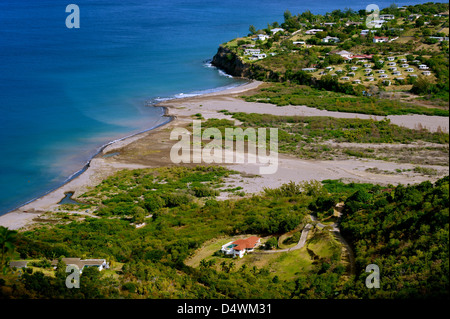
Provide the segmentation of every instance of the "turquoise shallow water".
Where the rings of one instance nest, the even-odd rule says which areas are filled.
[[[82,168],[101,146],[113,140],[159,125],[164,121],[161,108],[147,107],[148,102],[177,96],[181,93],[200,93],[242,84],[243,80],[236,80],[226,76],[206,63],[216,52],[218,45],[230,39],[247,33],[250,23],[261,28],[274,21],[282,22],[284,10],[288,9],[295,14],[308,9],[315,13],[323,13],[338,8],[364,9],[367,4],[357,1],[337,1],[325,0],[320,2],[284,0],[245,1],[241,0],[217,1],[210,0],[124,1],[119,0],[73,1],[80,7],[81,29],[67,29],[65,25],[67,1],[1,0],[0,6],[0,215],[57,187]],[[391,1],[378,1],[380,7],[389,5]],[[400,5],[419,2],[396,2]]]

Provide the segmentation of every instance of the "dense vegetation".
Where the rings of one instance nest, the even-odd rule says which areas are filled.
[[[208,183],[234,173],[218,167],[182,168],[184,167],[122,171],[86,194],[85,199],[101,218],[69,219],[55,225],[45,225],[29,231],[18,233],[14,242],[16,258],[42,260],[70,256],[89,258],[105,258],[113,264],[113,269],[99,272],[92,268],[83,271],[80,289],[65,289],[65,266],[61,261],[54,275],[28,268],[23,274],[9,271],[0,278],[0,296],[11,298],[228,298],[311,298],[444,297],[448,295],[448,177],[432,185],[429,181],[416,186],[402,186],[387,188],[366,184],[344,184],[338,181],[325,181],[322,187],[321,183],[287,184],[276,190],[267,189],[263,194],[242,199],[218,201],[212,195],[205,198],[190,192],[192,184],[199,182]],[[241,234],[278,235],[293,230],[310,214],[322,213],[340,201],[345,201],[344,215],[340,227],[355,249],[357,277],[351,276],[336,254],[324,259],[315,259],[312,270],[302,272],[301,267],[292,280],[281,280],[267,269],[246,265],[236,269],[231,262],[224,262],[219,270],[208,263],[201,263],[200,268],[187,267],[183,261],[206,241],[217,237]],[[127,214],[120,214],[112,208],[121,205],[126,208],[130,204],[153,215],[145,218],[146,225],[137,229]],[[381,289],[369,290],[364,285],[364,266],[370,263],[379,264],[381,271]],[[191,197],[189,201],[166,201],[167,186]],[[327,231],[317,233],[310,241],[320,241]],[[148,204],[156,199],[160,208]],[[49,264],[42,261],[37,265],[45,268]]]

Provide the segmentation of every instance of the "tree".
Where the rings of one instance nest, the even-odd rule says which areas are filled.
[[[292,15],[289,10],[286,10],[284,13],[284,20],[285,22],[291,19],[292,17]]]
[[[249,31],[252,35],[256,34],[257,31],[254,25],[250,25],[249,30]]]
[[[14,246],[16,239],[17,231],[13,231],[3,226],[0,226],[0,255],[1,253],[0,267],[3,267],[6,260],[5,260],[7,253],[11,252],[14,250]],[[5,271],[6,269],[6,265],[4,269]]]

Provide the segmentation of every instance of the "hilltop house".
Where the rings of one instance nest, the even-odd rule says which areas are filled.
[[[252,252],[260,243],[260,238],[256,236],[252,236],[246,239],[239,239],[235,241],[231,242],[229,242],[226,244],[222,246],[221,251],[225,254],[229,255],[233,255],[233,257],[235,257],[239,256],[239,259],[243,257],[245,253]]]
[[[429,67],[427,65],[421,64],[420,66],[419,64],[419,69],[423,70],[427,70]]]
[[[432,75],[431,74],[431,72],[429,71],[423,71],[422,74],[426,76]]]
[[[78,267],[81,274],[85,267],[97,267],[99,271],[110,268],[109,267],[109,263],[107,263],[105,259],[87,259],[81,260],[81,258],[62,258],[62,261],[67,265],[74,265]],[[58,261],[59,260],[53,260],[51,263],[55,270],[57,265]]]

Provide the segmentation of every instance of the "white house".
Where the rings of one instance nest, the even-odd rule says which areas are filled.
[[[310,34],[314,35],[318,32],[322,32],[324,30],[320,29],[312,29],[308,30],[304,33],[306,34]]]
[[[381,78],[387,78],[389,77],[385,74],[382,74],[378,77]]]
[[[278,32],[284,32],[284,29],[282,28],[276,28],[269,30],[274,34]]]
[[[316,71],[316,68],[302,68],[302,71],[308,72],[312,72]]]
[[[348,76],[345,76],[341,77],[341,80],[349,80],[349,77]]]
[[[390,67],[389,70],[392,71],[397,71],[397,68],[395,67]]]
[[[260,49],[246,49],[244,52],[245,55],[249,55],[258,54],[260,53]]]
[[[385,74],[385,70],[381,69],[376,71],[378,72],[377,73],[383,74],[384,72]]]
[[[369,81],[374,81],[374,78],[372,77],[367,77],[366,80]]]
[[[381,20],[391,20],[395,19],[395,16],[391,14],[384,14],[386,15],[381,15],[379,16]]]
[[[420,66],[419,64],[419,69],[423,70],[427,70],[429,67],[427,65],[421,64]]]
[[[396,62],[388,62],[387,65],[390,66],[395,66],[396,64]]]
[[[361,30],[360,36],[361,35],[367,35],[369,32],[369,30]]]
[[[256,53],[251,56],[258,59],[262,59],[267,57],[268,56],[264,53]]]
[[[305,45],[306,44],[305,41],[294,41],[293,44],[296,45]]]
[[[252,39],[255,40],[259,40],[263,41],[268,39],[270,38],[269,35],[262,34],[258,34],[256,38]]]
[[[397,75],[397,76],[401,75],[401,72],[400,71],[397,71],[393,72],[393,75]]]
[[[353,83],[357,84],[361,83],[361,80],[360,79],[356,79],[352,81],[354,82]]]
[[[396,58],[391,56],[386,58],[388,59],[386,60],[390,61],[394,61],[395,59]]]
[[[354,66],[353,65],[350,69],[353,71],[359,70],[358,69],[358,67]]]
[[[402,66],[400,67],[404,68],[408,68],[409,66],[410,65],[405,63],[400,65]]]
[[[351,58],[353,55],[354,54],[350,52],[345,50],[343,50],[335,52],[335,54],[339,55],[343,58],[347,59],[351,59]]]
[[[407,61],[408,60],[403,58],[398,60],[400,61],[398,62],[402,63],[406,63]]]
[[[414,69],[412,68],[407,68],[406,71],[409,72],[414,72]]]
[[[229,255],[233,255],[233,257],[237,257],[241,258],[246,254],[244,253],[252,252],[260,243],[260,238],[255,236],[252,236],[246,239],[239,239],[235,241],[231,242],[229,242],[226,244],[222,246],[221,251],[225,254]]]
[[[432,75],[431,74],[431,72],[429,71],[423,71],[422,74],[426,76]]]
[[[340,39],[336,37],[327,36],[321,40],[321,42],[326,43],[336,43],[340,42]]]

